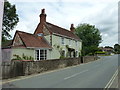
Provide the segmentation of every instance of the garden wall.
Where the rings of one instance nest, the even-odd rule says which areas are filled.
[[[85,56],[87,57],[74,58],[58,59],[49,60],[33,61],[19,61],[15,60],[17,61],[7,62],[3,62],[2,65],[2,78],[5,79],[12,78],[14,77],[28,75],[35,74],[51,70],[53,70],[66,67],[76,65],[83,63],[85,63],[96,60],[97,58],[98,57],[90,56]]]

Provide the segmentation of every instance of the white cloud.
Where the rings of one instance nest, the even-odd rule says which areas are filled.
[[[16,30],[20,30],[28,32],[33,33],[36,27],[39,22],[39,15],[41,11],[39,11],[43,8],[47,9],[46,10],[47,18],[48,23],[49,22],[65,28],[68,29],[70,28],[70,24],[72,23],[76,24],[74,25],[76,26],[81,23],[88,23],[94,25],[98,28],[99,28],[103,36],[103,41],[101,45],[112,45],[112,46],[116,43],[117,43],[118,30],[117,27],[118,17],[117,10],[117,4],[118,0],[91,0],[68,0],[49,0],[51,1],[45,0],[37,0],[35,3],[34,0],[29,0],[31,1],[25,0],[24,2],[20,0],[10,0],[10,2],[16,5],[18,16],[19,14],[20,21],[14,31],[11,32],[13,36],[15,31]],[[111,37],[112,34],[114,34],[112,38]]]

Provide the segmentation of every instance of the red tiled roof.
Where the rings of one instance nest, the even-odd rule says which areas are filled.
[[[76,35],[70,31],[65,29],[53,24],[46,22],[45,27],[46,25],[47,29],[54,33],[65,36],[67,36],[67,37],[79,40],[81,39]]]
[[[52,48],[49,44],[45,39],[43,36],[39,36],[32,34],[20,31],[17,31],[17,32],[19,35],[21,39],[26,47],[31,47],[36,48],[34,47],[43,48]]]

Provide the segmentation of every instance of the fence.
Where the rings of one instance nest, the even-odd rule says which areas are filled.
[[[86,63],[90,61],[96,60],[98,58],[93,56],[92,56],[88,56],[86,57],[74,58],[58,59],[49,60],[33,61],[20,61],[4,62],[2,64],[2,78],[5,79],[11,78],[19,76],[29,75],[32,74],[39,73],[51,70],[62,68],[70,66],[77,65],[82,63]]]

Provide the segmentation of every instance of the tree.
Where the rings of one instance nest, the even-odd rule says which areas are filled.
[[[101,43],[101,36],[99,31],[95,26],[87,24],[80,24],[80,26],[79,24],[75,30],[75,34],[82,40],[82,53],[83,57],[84,55],[93,54],[98,50],[99,43]]]
[[[4,4],[4,9],[3,20],[2,33],[2,42],[6,41],[8,38],[11,38],[11,35],[9,33],[10,31],[14,29],[14,28],[17,24],[19,20],[18,15],[17,13],[16,15],[16,9],[15,5],[11,5],[7,0]]]
[[[119,44],[115,44],[114,46],[114,50],[116,54],[120,54],[120,45]]]

